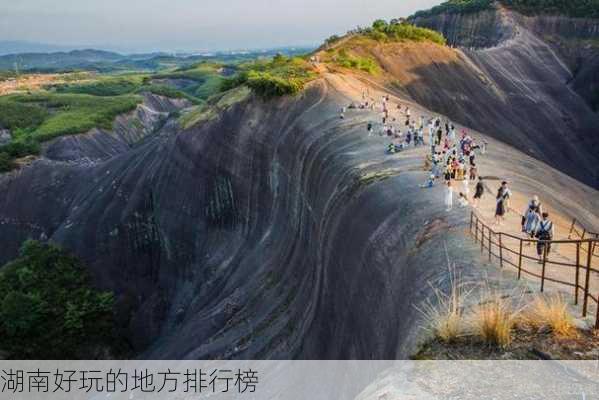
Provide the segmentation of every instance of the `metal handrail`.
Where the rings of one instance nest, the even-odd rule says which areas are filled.
[[[499,260],[501,269],[506,264],[518,269],[518,279],[520,279],[523,273],[541,279],[540,291],[543,292],[546,281],[563,285],[574,288],[575,304],[578,304],[579,293],[582,293],[583,307],[582,312],[583,318],[587,315],[589,299],[597,304],[597,313],[594,327],[599,330],[599,293],[594,297],[590,292],[590,287],[591,272],[599,274],[599,269],[593,267],[592,262],[595,258],[595,249],[599,248],[599,238],[593,238],[574,240],[543,240],[522,238],[512,234],[501,232],[497,232],[487,225],[472,210],[470,221],[470,234],[474,236],[476,242],[481,244],[481,254],[487,250],[489,261],[494,257]],[[556,244],[576,244],[576,263],[568,263],[548,259],[548,247]],[[540,259],[524,254],[524,243],[545,243],[541,260],[541,273],[534,272],[525,268],[524,261],[529,260],[539,261]],[[551,265],[575,269],[575,282],[563,281],[547,275],[547,268]],[[519,245],[517,250],[505,245],[505,238],[517,240]],[[504,256],[504,250],[517,258],[517,263]],[[581,255],[586,255],[586,264],[581,263]],[[585,276],[580,276],[582,271]],[[571,237],[572,229],[569,236]]]

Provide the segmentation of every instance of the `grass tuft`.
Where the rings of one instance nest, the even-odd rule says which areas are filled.
[[[505,348],[511,343],[511,334],[517,320],[518,313],[513,310],[511,304],[507,299],[495,294],[477,306],[474,310],[470,317],[472,331],[477,336],[485,343],[489,345]]]
[[[574,323],[574,319],[568,310],[567,302],[559,295],[555,296],[538,296],[524,314],[523,319],[526,324],[537,330],[548,329],[555,335],[562,338],[571,338],[577,336],[577,331]]]
[[[465,306],[467,298],[471,292],[464,283],[461,275],[456,271],[455,264],[451,264],[448,257],[448,282],[449,290],[445,291],[429,283],[432,289],[434,294],[431,298],[427,299],[421,307],[416,307],[423,317],[425,329],[436,338],[446,343],[451,342],[467,334],[467,326],[465,316]]]

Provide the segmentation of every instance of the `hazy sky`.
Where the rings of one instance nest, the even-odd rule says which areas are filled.
[[[201,0],[0,0],[0,40],[13,40],[116,49],[124,51],[185,51],[273,47],[285,45],[312,45],[335,33],[342,33],[358,25],[367,25],[377,18],[390,18],[409,15],[415,11],[439,4],[441,0]]]

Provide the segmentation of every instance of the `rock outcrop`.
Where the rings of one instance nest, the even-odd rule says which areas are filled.
[[[597,104],[599,48],[595,45],[599,35],[599,20],[577,19],[555,16],[525,16],[498,5],[496,9],[467,14],[442,14],[413,20],[417,24],[441,31],[448,37],[451,44],[459,48],[460,60],[419,67],[417,73],[418,79],[407,84],[407,89],[416,101],[468,125],[497,137],[595,187],[599,187],[599,123],[598,114],[592,110]]]

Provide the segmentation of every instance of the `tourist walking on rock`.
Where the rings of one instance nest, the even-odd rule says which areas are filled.
[[[428,137],[429,141],[429,145],[432,147],[434,147],[434,142],[433,138],[434,134],[434,126],[432,118],[430,121],[429,119],[429,126],[428,124],[429,133]]]
[[[473,164],[470,168],[469,173],[471,182],[472,181],[476,181],[477,177],[477,169],[476,164]]]
[[[504,181],[498,191],[496,198],[496,203],[495,220],[496,224],[501,225],[505,217],[505,213],[507,212],[509,199],[511,196],[511,192],[509,189],[506,181]]]
[[[478,204],[484,193],[483,177],[479,177],[479,179],[476,186],[474,198],[473,203],[473,207],[476,208],[478,207]]]
[[[535,236],[539,228],[539,225],[542,219],[541,215],[539,212],[537,207],[533,206],[529,206],[525,212],[523,219],[522,228],[522,232],[526,234],[530,239],[534,239]],[[528,247],[530,244],[530,242],[527,242]]]
[[[537,253],[539,257],[539,263],[542,263],[544,255],[549,253],[551,249],[551,244],[549,241],[553,240],[554,234],[554,229],[552,221],[549,220],[549,215],[546,211],[542,215],[542,220],[540,221],[536,236],[539,241],[537,243]]]
[[[451,211],[453,206],[453,190],[452,186],[451,181],[447,181],[447,184],[445,194],[445,201],[446,211]]]
[[[521,226],[522,224],[522,232],[526,232],[525,226],[527,217],[530,212],[533,211],[540,215],[542,214],[542,208],[539,199],[537,195],[535,195],[528,204],[522,215]]]
[[[451,173],[451,169],[450,165],[446,165],[446,167],[444,173],[444,178],[446,182],[450,182],[452,178]]]

